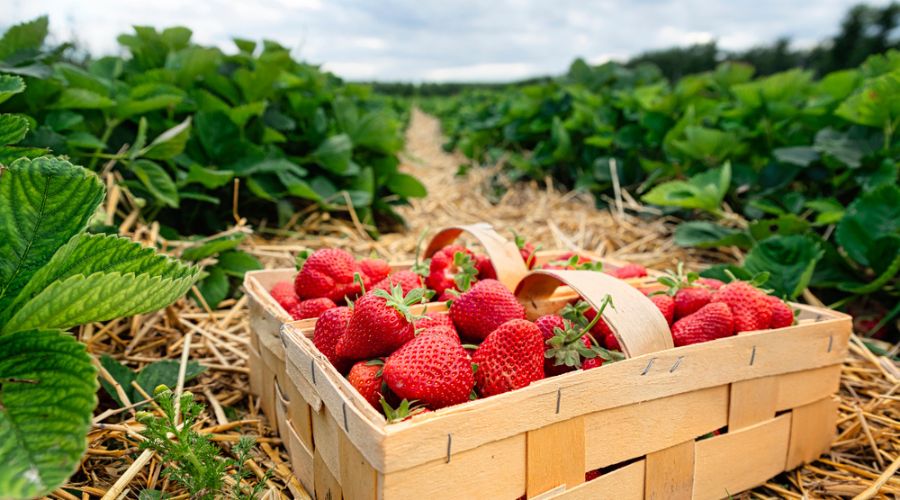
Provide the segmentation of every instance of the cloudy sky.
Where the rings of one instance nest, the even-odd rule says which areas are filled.
[[[195,41],[232,50],[231,36],[275,39],[309,62],[324,64],[325,68],[345,78],[358,80],[469,81],[500,81],[561,72],[578,56],[594,62],[626,57],[645,50],[716,40],[722,48],[740,49],[768,42],[779,36],[790,36],[798,46],[810,45],[835,32],[845,11],[858,0],[606,0],[592,1],[542,0],[435,1],[425,0],[187,0],[0,0],[0,26],[50,13],[51,30],[56,41],[77,38],[94,53],[118,53],[115,37],[135,24],[164,27],[181,24],[193,29]],[[883,5],[888,0],[875,0],[868,3]]]

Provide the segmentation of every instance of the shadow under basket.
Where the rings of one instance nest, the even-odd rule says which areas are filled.
[[[388,424],[380,413],[366,403],[311,342],[314,319],[287,323],[282,332],[286,378],[278,378],[278,393],[272,396],[296,477],[317,498],[345,499],[542,498],[588,499],[669,498],[724,498],[763,483],[773,476],[815,459],[829,448],[835,433],[837,413],[836,393],[851,331],[851,317],[834,311],[791,303],[799,312],[797,325],[780,329],[749,332],[705,343],[674,348],[662,315],[644,295],[621,280],[589,271],[534,271],[521,281],[516,292],[531,318],[546,311],[561,283],[595,306],[606,292],[612,296],[617,308],[604,315],[623,347],[626,360],[541,380],[519,390],[415,416],[403,422]],[[599,469],[602,475],[586,483],[585,473]]]

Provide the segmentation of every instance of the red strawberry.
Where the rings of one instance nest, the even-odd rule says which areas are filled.
[[[335,303],[330,299],[322,297],[322,298],[311,299],[302,301],[289,311],[293,319],[297,320],[309,318],[314,318],[319,316],[326,310],[337,307]]]
[[[282,282],[276,283],[270,291],[270,295],[287,311],[290,312],[300,302],[294,289],[294,284],[289,281],[284,281]]]
[[[664,294],[657,294],[649,296],[649,299],[656,305],[665,318],[669,326],[671,326],[674,320],[677,306],[677,297],[676,299]]]
[[[343,306],[325,310],[318,318],[315,324],[313,336],[313,342],[320,352],[325,355],[330,362],[342,373],[347,366],[349,362],[336,354],[336,346],[341,338],[345,336],[351,316],[351,312],[348,307]]]
[[[680,319],[694,313],[711,301],[713,293],[710,289],[703,287],[698,287],[688,286],[690,287],[680,288],[676,291],[674,296],[675,318]]]
[[[369,361],[360,361],[354,364],[350,370],[347,376],[349,382],[363,397],[367,402],[377,409],[380,409],[379,402],[382,397],[382,369],[384,364],[382,360],[377,359]]]
[[[590,481],[597,478],[601,476],[602,474],[600,469],[594,469],[596,470],[592,470],[585,473],[585,482]]]
[[[620,279],[626,279],[644,277],[648,276],[647,270],[645,267],[639,264],[627,264],[619,268],[608,271],[608,274]]]
[[[735,333],[767,329],[772,317],[772,310],[766,299],[766,294],[744,281],[733,281],[716,290],[711,302],[727,304],[733,316]]]
[[[772,311],[772,317],[768,327],[773,329],[786,327],[792,325],[794,321],[794,312],[789,305],[777,297],[768,295],[766,294],[765,299]]]
[[[410,305],[424,301],[425,289],[418,288],[405,295],[397,284],[390,293],[383,290],[375,290],[367,293],[357,300],[345,335],[340,340],[336,349],[340,357],[356,360],[388,355],[399,347],[415,337],[412,322],[412,316],[409,310]]]
[[[496,280],[480,280],[470,290],[464,293],[454,300],[450,308],[450,316],[458,331],[463,335],[472,339],[484,339],[496,328],[509,320],[525,318],[525,309],[505,286]]]
[[[461,345],[461,341],[455,329],[452,325],[434,325],[417,331],[416,336],[418,337],[426,335],[440,335],[448,338]]]
[[[603,336],[603,342],[606,349],[613,351],[621,351],[621,347],[618,340],[612,332],[611,332]]]
[[[402,270],[394,273],[377,282],[373,287],[373,289],[381,289],[389,292],[393,286],[399,284],[405,294],[416,288],[422,287],[422,277],[414,272],[406,270]]]
[[[566,269],[571,270],[575,269],[596,270],[602,269],[602,263],[595,263],[589,259],[580,255],[577,255],[573,252],[567,252],[556,259],[542,266],[543,269],[557,269],[561,270]]]
[[[343,300],[345,296],[358,292],[358,285],[354,286],[354,273],[357,267],[352,255],[343,250],[330,248],[315,251],[306,259],[299,271],[295,280],[295,291],[300,299],[308,299],[326,297],[335,302]]]
[[[414,325],[416,329],[425,329],[434,326],[444,325],[455,329],[448,312],[444,312],[432,311],[433,312],[428,312],[422,317],[415,320]]]
[[[713,290],[717,290],[723,286],[725,283],[717,279],[701,277],[696,280],[697,284],[703,285]]]
[[[481,254],[475,254],[475,267],[478,273],[477,278],[480,279],[497,279],[496,271],[489,257]]]
[[[527,241],[521,236],[514,231],[513,232],[514,240],[519,250],[520,254],[528,269],[534,269],[536,258],[535,252],[536,254],[537,249],[534,244]]]
[[[546,315],[540,317],[535,320],[535,324],[541,330],[543,341],[545,345],[545,353],[548,349],[547,342],[556,335],[556,329],[564,331],[569,327],[565,319],[558,315]],[[557,365],[552,358],[547,358],[545,354],[544,365],[544,370],[547,377],[553,376],[573,370],[575,367],[566,366],[565,364]],[[584,345],[589,348],[591,344],[590,337],[585,335],[582,339]]]
[[[675,322],[672,328],[672,337],[676,347],[709,341],[733,335],[734,329],[732,312],[726,304],[719,302],[711,302],[694,313]]]
[[[524,387],[544,377],[543,367],[544,349],[541,331],[535,324],[523,319],[514,319],[503,324],[490,333],[472,356],[472,362],[477,365],[475,376],[476,384],[482,397],[487,397]]]
[[[402,346],[387,358],[384,368],[384,379],[390,389],[401,398],[418,401],[434,409],[462,403],[467,401],[474,385],[472,367],[467,354],[458,341],[442,333],[421,334]],[[443,328],[434,326],[433,330]]]
[[[585,370],[596,368],[602,366],[604,361],[602,357],[598,356],[596,357],[584,360],[581,367],[584,371]]]
[[[377,283],[386,278],[391,272],[391,268],[387,261],[380,259],[364,259],[359,262],[359,269],[362,275],[367,278],[369,283]]]
[[[425,284],[438,295],[449,289],[455,289],[459,290],[458,281],[464,281],[471,282],[478,272],[474,264],[474,258],[472,252],[460,245],[448,245],[437,252],[432,256],[427,279]]]

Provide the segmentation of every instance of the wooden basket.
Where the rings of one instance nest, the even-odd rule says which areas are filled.
[[[286,355],[287,383],[281,383],[285,439],[297,477],[317,498],[346,499],[441,498],[649,498],[721,498],[748,489],[814,458],[828,449],[834,434],[837,408],[832,396],[836,392],[851,330],[850,317],[833,311],[792,303],[800,312],[798,326],[750,333],[675,349],[662,315],[644,295],[622,281],[591,271],[534,271],[521,282],[516,292],[532,319],[543,311],[561,282],[595,305],[609,292],[616,307],[605,314],[628,359],[597,368],[544,379],[522,389],[420,415],[401,423],[387,424],[381,414],[369,406],[311,343],[314,319],[285,324],[282,334]],[[603,475],[585,483],[585,472],[603,468]]]

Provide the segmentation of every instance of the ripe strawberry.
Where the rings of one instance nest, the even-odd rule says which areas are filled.
[[[644,277],[648,276],[647,270],[645,267],[639,264],[627,264],[620,268],[608,271],[608,274],[620,279],[626,279]]]
[[[721,302],[711,302],[694,313],[675,322],[672,328],[672,337],[676,347],[709,341],[733,335],[734,331],[733,315],[728,306]]]
[[[294,289],[294,284],[289,281],[284,281],[282,282],[276,283],[270,291],[270,294],[282,307],[286,311],[290,312],[300,302]]]
[[[581,369],[586,370],[596,368],[602,366],[604,359],[600,356],[596,356],[598,357],[587,359],[582,362]]]
[[[460,245],[448,245],[437,252],[432,256],[429,268],[429,273],[426,279],[426,285],[439,296],[446,290],[453,289],[464,291],[468,287],[464,286],[474,280],[478,272],[475,267],[473,253]]]
[[[440,335],[448,338],[461,345],[461,341],[455,329],[452,325],[445,325],[441,324],[439,325],[435,325],[416,331],[416,336],[419,337],[427,335]]]
[[[707,287],[713,290],[717,290],[723,286],[725,283],[717,279],[711,278],[699,277],[696,281],[696,283]]]
[[[531,243],[526,241],[525,238],[513,231],[514,240],[519,250],[520,254],[528,269],[533,269],[535,265],[537,248]]]
[[[402,270],[394,273],[377,282],[372,288],[375,289],[381,289],[389,292],[393,286],[399,284],[405,294],[416,288],[422,287],[422,277],[414,272],[406,270]]]
[[[485,279],[497,279],[496,271],[489,257],[482,254],[474,254],[475,262],[475,267],[477,271],[477,278],[482,280]]]
[[[455,299],[450,307],[450,316],[457,329],[463,336],[473,339],[484,339],[501,324],[513,319],[525,319],[525,309],[505,286],[496,280],[480,280],[472,288]]]
[[[455,329],[449,314],[448,312],[443,312],[434,311],[428,312],[423,317],[415,318],[414,325],[416,329],[425,329],[434,326],[444,325]]]
[[[772,309],[766,299],[766,294],[745,281],[732,281],[715,292],[712,299],[712,303],[725,303],[730,309],[733,317],[735,333],[767,329],[771,321],[772,315]]]
[[[523,319],[513,319],[503,324],[490,333],[472,356],[472,362],[477,365],[475,376],[476,384],[482,397],[487,397],[524,387],[544,377],[543,367],[544,349],[541,331],[535,324]]]
[[[585,257],[578,255],[573,252],[567,252],[558,258],[540,267],[544,269],[573,270],[583,270],[602,271],[602,263],[593,261]]]
[[[677,304],[677,297],[676,299],[664,294],[657,294],[649,296],[649,298],[658,308],[665,318],[670,327],[673,323],[676,312]]]
[[[369,283],[377,283],[386,278],[391,272],[391,268],[387,261],[380,259],[363,259],[358,263],[359,267],[359,270]]]
[[[467,401],[474,385],[474,377],[468,355],[459,342],[444,334],[436,332],[437,328],[446,331],[446,327],[433,327],[434,333],[422,334],[402,346],[387,358],[384,368],[384,379],[389,388],[401,398],[418,401],[433,409],[459,404]]]
[[[794,312],[789,305],[777,297],[766,294],[765,299],[772,311],[772,317],[768,327],[773,329],[786,327],[792,325],[794,321]]]
[[[339,356],[336,351],[336,347],[341,338],[345,336],[347,332],[347,328],[351,317],[351,312],[348,307],[342,306],[326,310],[318,318],[315,324],[313,336],[313,342],[320,352],[325,355],[330,362],[342,373],[349,365],[347,360]]]
[[[352,366],[347,376],[349,382],[363,397],[367,402],[377,409],[380,409],[379,402],[382,397],[382,374],[384,362],[378,359],[367,361],[359,361]]]
[[[557,330],[564,332],[573,325],[559,315],[545,315],[535,319],[535,324],[541,331],[545,349],[544,370],[547,377],[553,376],[574,370],[574,366],[568,366],[564,363],[559,365],[555,363],[555,354],[548,358],[547,353],[551,348],[547,343],[556,336]],[[589,349],[591,346],[591,338],[587,335],[585,335],[580,338],[584,347]]]
[[[610,333],[603,335],[603,343],[606,349],[612,351],[620,351],[622,350],[618,340],[612,332],[608,332]]]
[[[310,299],[302,301],[289,311],[293,319],[297,320],[309,318],[314,318],[319,316],[326,310],[337,307],[335,303],[330,299],[323,297],[322,298]]]
[[[585,482],[590,481],[597,478],[601,476],[602,474],[600,469],[594,469],[596,470],[587,471],[585,474]]]
[[[711,301],[713,293],[709,288],[690,286],[688,287],[680,288],[676,291],[674,296],[675,318],[680,319],[694,313]]]
[[[402,345],[415,337],[409,306],[425,300],[426,289],[418,288],[405,295],[398,284],[389,293],[383,290],[375,290],[367,293],[357,300],[345,335],[339,341],[336,350],[340,357],[356,360],[388,355]]]
[[[343,300],[345,296],[352,295],[358,291],[358,285],[354,285],[354,273],[358,267],[351,254],[341,249],[328,248],[315,251],[303,262],[294,284],[296,293],[300,299],[308,299],[326,297],[335,302]]]

